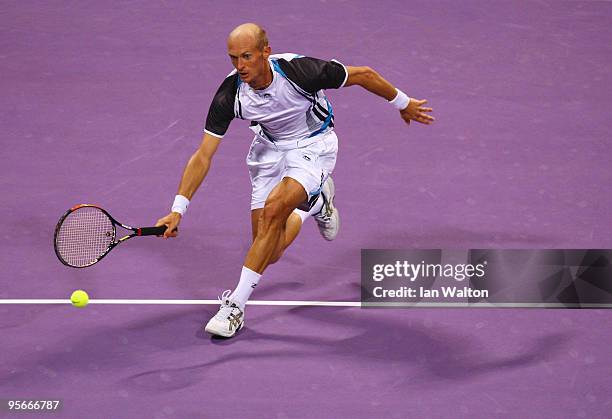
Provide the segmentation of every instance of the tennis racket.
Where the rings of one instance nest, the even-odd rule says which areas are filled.
[[[91,266],[98,262],[119,244],[135,236],[144,236],[161,235],[167,230],[167,226],[134,228],[116,221],[107,211],[97,205],[87,204],[82,204],[69,209],[60,219],[57,224],[54,235],[54,247],[56,255],[63,264],[76,268],[82,268]],[[117,240],[117,226],[132,232]]]

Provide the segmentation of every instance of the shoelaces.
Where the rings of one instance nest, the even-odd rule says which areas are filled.
[[[219,312],[215,316],[218,320],[223,320],[227,319],[233,308],[230,304],[225,303],[229,303],[228,299],[232,292],[230,289],[228,289],[222,293],[222,295],[217,299],[220,301],[221,305]]]

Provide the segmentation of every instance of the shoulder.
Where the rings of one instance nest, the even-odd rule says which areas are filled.
[[[278,54],[274,54],[270,55],[270,59],[273,60],[277,60],[281,59],[287,61],[291,61],[296,58],[304,57],[303,55],[294,53],[280,53]]]
[[[234,70],[226,76],[224,80],[221,83],[213,99],[213,101],[217,106],[222,105],[233,105],[237,91],[241,83],[239,76],[236,70]]]
[[[237,89],[241,83],[241,80],[237,72],[238,71],[234,69],[233,71],[228,74],[222,82],[219,89],[230,90],[235,94]]]
[[[271,55],[270,58],[273,64],[276,64],[284,70],[295,71],[312,72],[317,70],[317,64],[320,66],[327,62],[327,61],[312,57],[308,57],[303,55],[290,53]]]
[[[270,57],[275,69],[307,91],[313,93],[318,90],[332,88],[340,88],[345,84],[348,77],[348,72],[343,64],[335,60],[327,60],[296,54],[278,54]]]

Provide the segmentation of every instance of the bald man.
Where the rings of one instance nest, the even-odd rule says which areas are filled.
[[[333,240],[339,232],[339,213],[334,204],[335,186],[330,176],[335,165],[339,142],[335,135],[333,109],[323,90],[357,85],[389,101],[408,125],[412,120],[426,125],[433,122],[432,109],[423,106],[427,101],[411,99],[370,68],[345,66],[336,60],[327,61],[295,54],[271,54],[266,32],[256,24],[248,23],[239,26],[230,33],[227,42],[228,53],[234,69],[221,84],[213,99],[206,120],[203,141],[186,166],[170,214],[158,220],[157,225],[167,225],[165,238],[173,237],[190,201],[207,174],[213,157],[232,120],[236,118],[251,121],[250,127],[255,133],[247,159],[252,184],[251,215],[253,242],[246,256],[237,287],[222,294],[220,311],[207,323],[205,330],[213,335],[231,337],[244,326],[245,305],[267,266],[278,261],[287,247],[293,242],[307,218],[313,216],[324,239]]]

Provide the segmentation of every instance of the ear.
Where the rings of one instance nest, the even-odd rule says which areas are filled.
[[[268,59],[271,54],[272,51],[270,46],[267,46],[263,48],[263,55],[266,60]]]

